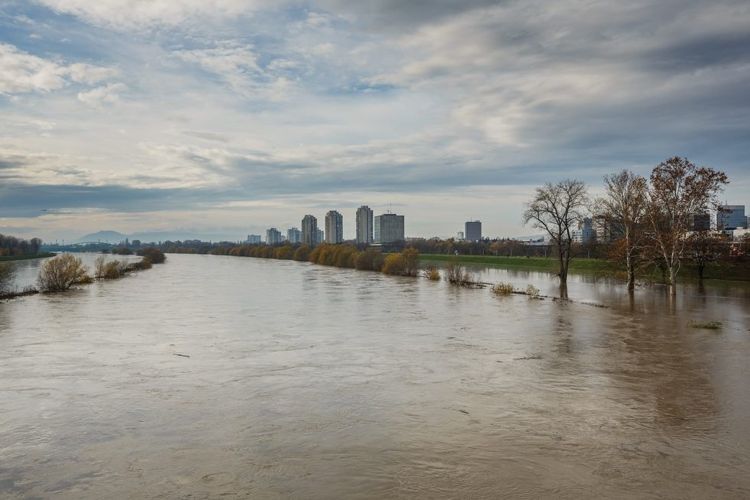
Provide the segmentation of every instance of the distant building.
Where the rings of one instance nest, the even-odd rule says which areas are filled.
[[[260,244],[261,242],[261,235],[254,234],[250,234],[249,236],[248,234],[247,240],[246,240],[248,244]]]
[[[373,211],[367,206],[363,205],[356,210],[356,242],[359,244],[371,244],[373,241]]]
[[[266,243],[269,245],[276,245],[282,242],[282,234],[278,229],[274,228],[270,228],[266,230]]]
[[[718,208],[716,217],[717,227],[718,230],[732,230],[742,228],[747,228],[747,218],[745,215],[745,205],[723,205]]]
[[[586,216],[579,224],[578,229],[573,231],[572,235],[573,241],[578,243],[585,244],[590,243],[595,240],[596,234],[594,229],[593,222],[592,218]]]
[[[596,216],[592,218],[593,229],[597,243],[609,243],[623,236],[624,232],[623,227],[618,224],[612,224],[603,216]]]
[[[710,214],[706,213],[701,213],[697,214],[693,214],[691,217],[690,228],[691,231],[707,231],[711,229],[711,221]]]
[[[383,244],[396,242],[405,240],[404,234],[404,216],[390,213],[389,213],[374,217],[374,239],[375,243]]]
[[[481,221],[469,221],[465,223],[465,240],[475,242],[482,240],[482,232]]]
[[[462,231],[458,231],[457,234],[456,239],[460,241],[464,240],[464,232]]]
[[[309,246],[314,246],[318,243],[317,238],[317,234],[318,230],[317,225],[317,220],[314,216],[310,215],[305,215],[302,220],[301,227],[302,227],[301,232],[302,243]]]
[[[316,240],[315,238],[316,244],[320,244],[324,242],[324,231],[321,229],[317,229],[316,232]]]
[[[330,210],[325,217],[325,242],[332,244],[338,244],[343,242],[343,218],[342,214],[334,210]]]
[[[292,244],[299,244],[302,240],[302,234],[300,230],[296,228],[289,228],[287,231],[287,241]]]

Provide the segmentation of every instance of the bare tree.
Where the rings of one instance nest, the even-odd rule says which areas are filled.
[[[730,247],[730,243],[729,239],[721,233],[708,230],[693,231],[688,237],[688,243],[687,252],[688,256],[695,266],[698,273],[699,280],[702,281],[704,277],[705,268],[709,265],[718,261],[729,254]]]
[[[617,232],[622,234],[620,248],[625,261],[628,279],[627,287],[630,292],[635,288],[635,271],[637,263],[639,250],[643,242],[648,200],[648,185],[645,178],[627,170],[622,170],[621,172],[604,177],[605,187],[605,196],[597,201],[596,212],[604,217],[610,227],[615,228]]]
[[[706,167],[697,167],[685,158],[673,157],[661,163],[654,168],[650,177],[649,200],[647,215],[653,252],[657,256],[666,272],[672,294],[676,294],[676,280],[688,242],[688,234],[691,228],[691,219],[694,214],[705,213],[710,208],[718,206],[718,194],[728,182],[726,173]]]
[[[48,260],[42,264],[38,278],[39,289],[43,292],[58,292],[68,290],[72,285],[82,283],[90,282],[91,278],[88,276],[87,272],[80,259],[70,254],[62,254]]]
[[[533,227],[543,230],[548,234],[555,247],[557,248],[560,266],[559,275],[562,285],[566,285],[570,259],[571,261],[572,232],[583,220],[588,200],[587,191],[584,183],[577,180],[566,179],[556,184],[548,183],[536,189],[536,193],[533,199],[528,205],[523,217],[524,224],[532,223]]]

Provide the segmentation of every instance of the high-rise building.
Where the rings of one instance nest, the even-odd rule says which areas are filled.
[[[690,227],[691,231],[707,231],[711,229],[711,223],[710,214],[706,213],[699,213],[691,215]]]
[[[457,234],[456,239],[459,241],[461,241],[465,239],[465,233],[462,231],[458,231]]]
[[[269,245],[276,245],[282,242],[281,232],[275,228],[270,228],[266,230],[266,243]]]
[[[592,242],[595,239],[596,235],[593,225],[593,220],[589,217],[585,217],[579,224],[578,229],[573,231],[572,237],[575,242],[584,244]]]
[[[316,232],[316,236],[315,240],[316,244],[320,244],[324,242],[324,231],[321,229],[317,229]]]
[[[481,241],[482,237],[481,221],[476,221],[467,221],[465,224],[465,240],[474,242]]]
[[[405,240],[404,233],[404,216],[389,213],[374,217],[374,239],[375,243],[383,244],[396,242]]]
[[[302,221],[301,225],[302,229],[301,228],[302,243],[311,247],[317,245],[317,220],[314,216],[310,215],[305,215]]]
[[[741,228],[747,228],[747,219],[745,215],[745,205],[723,205],[718,208],[716,216],[717,226],[717,230],[731,230]]]
[[[289,228],[287,231],[287,241],[292,244],[296,244],[300,243],[302,239],[302,235],[300,230],[296,228]]]
[[[250,234],[247,238],[247,243],[250,244],[260,244],[261,242],[261,235],[254,234]]]
[[[342,214],[334,210],[330,210],[325,217],[325,242],[332,244],[338,244],[343,242],[343,218]]]
[[[371,244],[373,241],[373,212],[368,206],[364,205],[357,209],[356,214],[356,242],[359,244]]]

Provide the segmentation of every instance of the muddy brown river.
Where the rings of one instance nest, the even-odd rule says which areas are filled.
[[[684,286],[673,300],[659,287],[639,289],[631,301],[621,284],[572,275],[569,287],[570,302],[494,296],[487,290],[454,289],[443,283],[282,261],[212,256],[169,255],[166,264],[117,281],[96,284],[64,294],[28,297],[0,303],[0,498],[457,498],[750,498],[750,286],[739,284]],[[548,274],[479,269],[483,281],[512,281],[518,288],[533,283],[546,294],[555,295],[557,286]],[[32,282],[39,262],[19,263],[19,283]],[[718,330],[694,327],[709,320],[722,322]]]

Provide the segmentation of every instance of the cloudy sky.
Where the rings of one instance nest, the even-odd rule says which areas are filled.
[[[345,236],[354,236],[353,211],[361,204],[405,214],[408,236],[453,236],[467,219],[482,219],[487,235],[521,235],[534,231],[521,225],[522,206],[538,183],[578,177],[599,190],[602,175],[627,167],[644,174],[667,156],[680,155],[727,172],[732,180],[724,196],[731,202],[750,204],[750,3],[746,0],[558,1],[374,0],[370,2],[255,0],[0,0],[0,232],[46,238],[73,238],[95,230],[164,231],[236,239],[271,226],[295,226],[306,212],[322,218],[329,208],[344,213]]]

